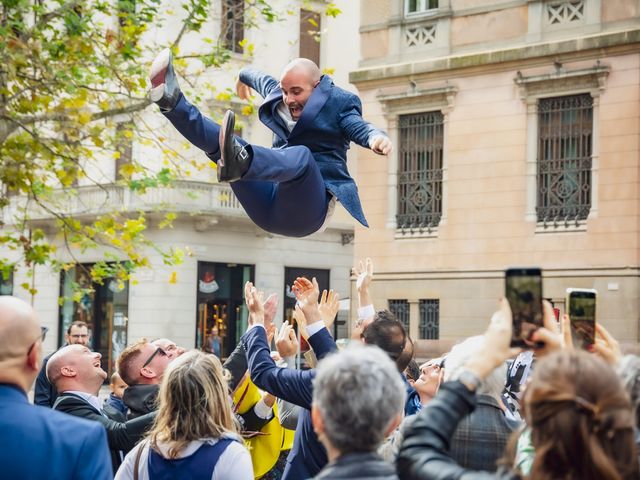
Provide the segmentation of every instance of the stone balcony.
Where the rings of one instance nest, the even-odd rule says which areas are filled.
[[[45,208],[34,201],[22,196],[13,197],[10,203],[2,212],[2,220],[5,225],[10,225],[23,216],[24,208],[28,209],[29,221],[45,222],[54,218],[56,213],[61,213],[78,218],[87,218],[116,211],[123,212],[132,212],[163,213],[168,211],[199,216],[249,220],[239,202],[228,185],[179,180],[173,182],[171,187],[148,188],[144,193],[132,191],[127,186],[111,184],[83,186],[68,190],[55,192],[46,199]]]

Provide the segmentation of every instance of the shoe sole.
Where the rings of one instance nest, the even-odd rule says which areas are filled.
[[[235,123],[235,114],[231,111],[227,111],[223,119],[221,126],[219,137],[219,144],[221,152],[221,157],[219,161],[218,168],[219,169],[225,165],[225,159],[233,155],[232,146],[230,152],[225,151],[225,139],[230,137],[228,135],[233,135]]]
[[[164,49],[154,60],[150,70],[149,77],[151,84],[151,88],[154,89],[159,86],[165,83],[165,78],[168,67],[171,60],[171,51],[168,49]]]

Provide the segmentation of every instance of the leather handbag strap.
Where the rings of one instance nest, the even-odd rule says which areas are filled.
[[[134,465],[133,480],[139,480],[139,468],[142,452],[147,444],[149,443],[148,439],[147,441],[141,443],[139,448],[136,454],[135,462]]]

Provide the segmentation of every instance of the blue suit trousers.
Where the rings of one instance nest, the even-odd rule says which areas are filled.
[[[324,224],[331,195],[327,191],[321,173],[309,149],[304,146],[291,146],[283,148],[266,148],[249,144],[248,149],[252,154],[252,161],[249,169],[241,179],[231,183],[231,188],[248,215],[255,224],[268,232],[293,237],[303,237],[315,232]],[[206,153],[209,158],[215,162],[220,158],[219,131],[220,126],[205,116],[182,95],[175,108],[163,114],[189,142]],[[246,141],[237,138],[243,145],[247,145]]]

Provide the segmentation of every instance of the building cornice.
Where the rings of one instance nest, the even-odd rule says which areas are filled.
[[[477,67],[486,67],[492,65],[503,68],[506,64],[517,63],[533,59],[548,57],[556,58],[560,56],[586,52],[594,50],[617,51],[633,51],[637,53],[640,40],[640,28],[635,28],[628,30],[611,32],[567,40],[553,41],[505,49],[455,55],[413,62],[406,62],[376,67],[365,68],[353,71],[349,74],[349,81],[357,87],[367,83],[385,81],[398,78],[435,74],[439,72],[463,71]]]

